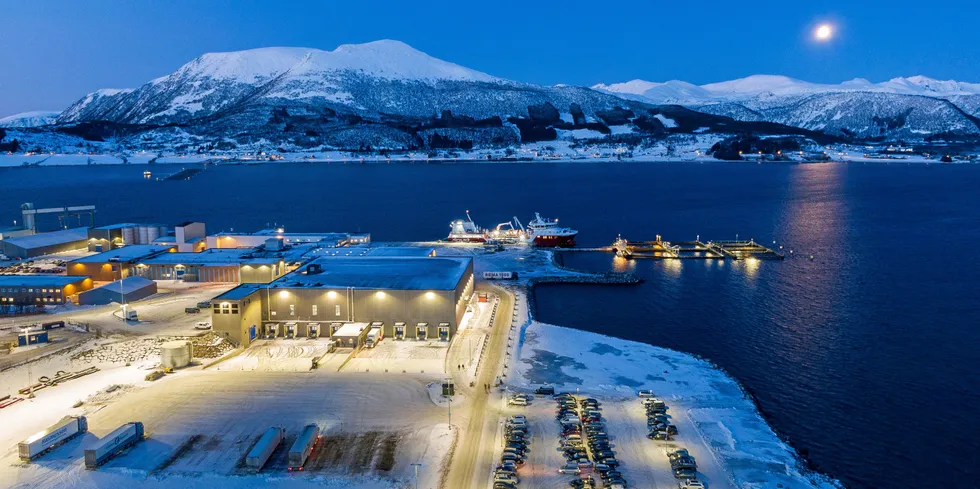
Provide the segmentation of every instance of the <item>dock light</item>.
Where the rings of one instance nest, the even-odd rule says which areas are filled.
[[[425,297],[430,300],[435,298],[435,293],[431,291],[429,291],[425,293]]]
[[[377,291],[376,294],[375,294],[378,299],[382,299],[385,297],[385,293],[382,291]]]
[[[283,290],[279,292],[279,297],[282,298],[287,298],[289,294],[288,291]]]
[[[335,291],[330,291],[327,293],[327,297],[331,299],[332,299],[336,298],[337,294]]]

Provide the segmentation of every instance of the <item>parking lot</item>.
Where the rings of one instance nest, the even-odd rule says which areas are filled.
[[[454,435],[445,427],[445,412],[429,400],[424,380],[404,375],[399,382],[368,373],[323,375],[264,372],[223,372],[195,371],[159,382],[152,387],[132,391],[88,415],[89,433],[58,448],[21,472],[12,450],[0,462],[0,481],[43,487],[54,486],[70,478],[78,482],[96,482],[103,473],[135,472],[160,477],[195,475],[237,475],[242,473],[241,459],[254,442],[269,426],[284,426],[287,438],[263,473],[284,476],[283,458],[289,442],[306,423],[318,423],[324,435],[305,477],[351,476],[403,481],[414,475],[410,463],[423,463],[428,470],[419,476],[432,487]],[[143,421],[148,438],[95,472],[81,469],[82,448],[119,426],[130,421]],[[20,437],[43,428],[44,424],[34,427],[20,427]]]

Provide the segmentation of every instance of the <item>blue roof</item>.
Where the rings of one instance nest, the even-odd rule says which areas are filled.
[[[413,257],[369,256],[360,257],[322,257],[311,262],[320,265],[322,269],[321,273],[310,274],[302,273],[309,267],[304,267],[273,282],[272,286],[283,288],[296,287],[341,288],[350,287],[372,289],[407,290],[454,290],[472,263],[472,257]]]
[[[166,251],[169,247],[156,245],[131,245],[80,258],[71,261],[70,263],[106,263],[113,259],[123,262],[137,261],[142,258],[158,253]]]
[[[212,300],[241,300],[264,287],[264,285],[254,284],[242,284],[217,296]]]
[[[92,290],[102,290],[117,293],[117,294],[130,293],[140,290],[149,286],[155,285],[155,281],[137,276],[131,276],[119,281],[115,281]],[[87,291],[82,294],[89,292],[91,291]]]
[[[62,230],[37,234],[33,235],[16,237],[5,239],[3,242],[23,249],[32,249],[63,244],[79,241],[88,241],[88,228],[74,228],[72,229]]]
[[[141,263],[149,265],[179,265],[216,266],[228,266],[246,264],[272,264],[279,263],[282,259],[278,257],[248,257],[250,251],[241,249],[211,249],[196,253],[183,252],[177,253],[165,253],[142,261]]]
[[[29,287],[34,286],[38,286],[42,287],[47,286],[60,287],[90,279],[86,276],[41,275],[0,275],[0,286],[11,287],[25,286]]]

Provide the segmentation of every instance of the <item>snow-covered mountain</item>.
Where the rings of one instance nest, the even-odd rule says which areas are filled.
[[[663,83],[634,80],[626,83],[594,85],[595,89],[654,104],[680,104],[698,111],[725,116],[744,121],[767,121],[835,134],[861,137],[918,138],[938,133],[980,134],[977,118],[980,114],[980,84],[937,80],[922,76],[892,79],[878,84],[859,78],[836,84],[819,84],[776,75],[754,75],[749,77],[699,86],[676,80]]]
[[[0,118],[0,127],[15,128],[30,128],[54,124],[60,112],[56,111],[31,111]]]

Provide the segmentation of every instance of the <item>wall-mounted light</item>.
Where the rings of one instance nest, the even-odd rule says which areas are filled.
[[[279,292],[279,297],[282,298],[286,298],[289,296],[289,292],[284,290],[283,290]]]
[[[431,291],[429,291],[425,293],[425,297],[430,300],[435,298],[435,293]]]
[[[385,293],[382,291],[377,291],[376,294],[375,294],[378,299],[382,299],[385,297]]]
[[[331,291],[327,292],[327,297],[330,299],[335,299],[337,295],[338,294],[334,291]]]

